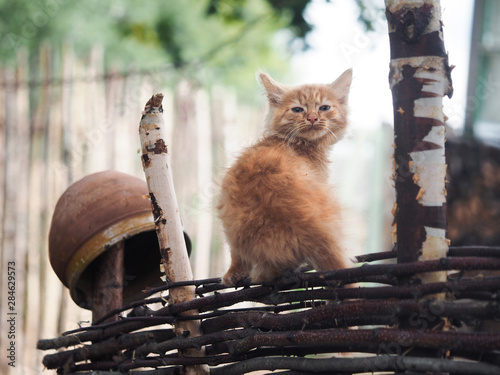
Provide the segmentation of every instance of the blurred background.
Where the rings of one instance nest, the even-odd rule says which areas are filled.
[[[89,174],[111,168],[145,179],[140,161],[138,127],[143,107],[153,93],[162,92],[172,169],[183,223],[193,243],[191,261],[195,278],[221,276],[228,266],[228,256],[214,208],[218,179],[242,147],[249,145],[261,134],[266,104],[255,73],[262,69],[283,83],[330,82],[351,66],[355,75],[350,99],[351,123],[349,136],[335,147],[332,156],[332,178],[348,214],[346,218],[351,255],[392,249],[391,227],[394,196],[392,180],[392,104],[388,81],[389,45],[383,0],[245,0],[120,1],[20,0],[0,2],[0,231],[1,273],[0,373],[38,374],[42,372],[42,353],[35,349],[37,339],[54,337],[91,319],[89,312],[77,307],[50,267],[47,252],[47,238],[52,214],[57,200],[69,185]],[[500,245],[500,114],[497,109],[500,98],[500,2],[493,0],[441,0],[445,44],[453,70],[454,97],[444,99],[444,111],[448,118],[448,181],[449,236],[455,245]],[[15,370],[7,365],[7,263],[16,262],[17,357]]]

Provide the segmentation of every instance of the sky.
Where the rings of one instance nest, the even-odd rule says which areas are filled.
[[[364,129],[380,126],[383,122],[392,124],[392,100],[388,82],[389,44],[385,17],[380,19],[375,32],[366,32],[363,25],[357,20],[359,13],[354,1],[336,0],[329,2],[325,0],[314,0],[306,10],[306,19],[315,27],[307,39],[311,47],[308,51],[295,56],[292,62],[295,83],[315,82],[322,83],[331,82],[346,69],[353,68],[354,75],[350,98],[351,116],[351,128]],[[442,18],[444,29],[445,47],[449,54],[450,65],[455,65],[452,75],[454,90],[453,99],[443,98],[444,112],[449,117],[448,124],[459,132],[463,126],[466,95],[472,17],[473,13],[473,0],[441,0]],[[385,3],[381,0],[373,1],[383,7]]]

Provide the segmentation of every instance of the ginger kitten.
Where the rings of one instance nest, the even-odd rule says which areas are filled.
[[[293,87],[279,84],[262,72],[260,77],[267,93],[269,108],[266,133],[261,141],[245,150],[223,178],[218,209],[226,237],[231,249],[231,266],[223,278],[223,284],[232,286],[249,277],[256,283],[271,281],[280,276],[286,271],[307,263],[319,271],[324,271],[345,268],[350,264],[344,253],[340,207],[328,182],[328,155],[332,146],[341,139],[347,126],[348,96],[353,72],[349,69],[331,84],[309,84]]]

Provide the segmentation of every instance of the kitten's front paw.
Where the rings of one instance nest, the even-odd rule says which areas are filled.
[[[236,272],[228,272],[223,276],[222,281],[223,285],[230,287],[233,286],[239,286],[248,285],[251,283],[251,279],[247,276]]]

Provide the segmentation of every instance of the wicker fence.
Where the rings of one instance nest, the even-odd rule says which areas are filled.
[[[490,271],[500,270],[500,248],[486,247],[451,247],[448,257],[437,260],[394,265],[395,251],[358,257],[361,267],[323,273],[291,273],[274,283],[266,285],[247,285],[230,291],[220,284],[220,279],[208,279],[169,285],[148,292],[146,297],[183,285],[196,285],[197,299],[183,303],[166,305],[167,297],[159,295],[135,302],[110,314],[121,314],[123,318],[114,323],[100,324],[67,332],[61,337],[39,341],[38,348],[45,350],[67,348],[60,352],[46,355],[43,361],[45,366],[62,374],[74,374],[100,370],[109,373],[143,368],[140,374],[178,374],[182,365],[209,364],[211,374],[237,375],[257,370],[283,370],[282,374],[386,373],[395,374],[407,371],[461,374],[500,374],[500,333],[492,329],[500,315],[497,295],[500,285],[499,276],[488,276]],[[188,318],[201,320],[204,333],[202,337],[176,336],[167,325],[182,319],[181,312],[197,309],[200,313]],[[448,271],[448,281],[398,287],[398,278],[435,271]],[[205,347],[206,357],[181,357],[177,350]],[[247,301],[258,303],[257,307],[238,307],[238,303]],[[352,283],[359,283],[355,288],[341,288]],[[385,258],[385,264],[371,263]],[[447,299],[433,297],[445,293]]]

